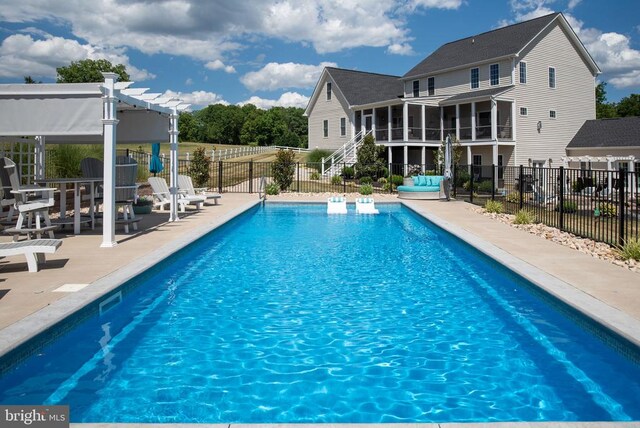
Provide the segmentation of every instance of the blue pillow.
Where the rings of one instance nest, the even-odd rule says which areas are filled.
[[[425,176],[420,175],[419,177],[418,175],[418,186],[424,186],[428,185],[427,177]]]

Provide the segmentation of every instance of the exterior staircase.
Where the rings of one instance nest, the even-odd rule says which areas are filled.
[[[340,175],[344,166],[352,166],[357,160],[357,151],[366,136],[372,134],[372,129],[363,133],[363,131],[358,132],[357,134],[340,148],[335,151],[331,157],[331,158],[323,160],[322,171],[322,175],[329,176]],[[330,164],[325,168],[327,161]]]

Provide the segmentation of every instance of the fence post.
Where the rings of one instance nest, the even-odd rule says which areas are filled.
[[[491,199],[494,200],[495,200],[496,179],[496,167],[493,163],[492,165],[492,182]]]
[[[223,173],[223,163],[220,159],[220,161],[218,161],[218,192],[221,193],[222,193],[222,189],[223,185],[222,183]]]
[[[296,163],[297,175],[297,192],[300,192],[300,163],[298,162]]]
[[[470,203],[473,204],[474,183],[474,172],[472,167],[472,173],[470,176]]]
[[[564,167],[560,165],[559,170],[559,208],[558,206],[559,214],[559,229],[564,231],[564,192],[565,174]]]
[[[519,167],[519,210],[523,209],[524,193],[524,175],[523,166],[522,163]]]
[[[249,165],[249,193],[253,193],[253,160],[250,160]]]
[[[456,184],[457,180],[457,169],[456,165],[453,165],[452,181],[451,185],[453,189],[453,198],[455,199],[457,196],[457,188]]]
[[[618,243],[621,247],[625,242],[625,192],[626,172],[621,166],[619,169],[618,186],[618,193],[619,207],[618,205],[619,217],[618,221],[619,223],[619,232]]]
[[[343,162],[343,167],[342,171],[343,171],[342,175],[343,179],[343,193],[347,194],[346,193],[346,178],[344,172],[345,166],[346,168],[346,164],[347,163]]]

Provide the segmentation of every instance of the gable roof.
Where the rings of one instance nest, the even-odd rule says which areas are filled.
[[[567,146],[567,149],[584,148],[632,147],[640,147],[640,117],[624,117],[619,118],[587,120],[579,130]]]
[[[480,98],[492,97],[496,96],[501,95],[509,91],[515,87],[515,85],[508,85],[510,86],[505,86],[481,90],[477,90],[458,94],[445,99],[442,103],[465,101]]]
[[[395,76],[372,73],[328,67],[324,70],[326,70],[344,96],[350,106],[361,105],[373,103],[395,99],[404,95],[404,85],[399,76]]]
[[[595,63],[562,15],[558,12],[498,29],[454,41],[443,45],[405,74],[402,79],[407,79],[479,63],[495,59],[515,56],[520,52],[542,31],[557,18],[567,28],[577,47],[587,59],[595,73],[601,72]]]

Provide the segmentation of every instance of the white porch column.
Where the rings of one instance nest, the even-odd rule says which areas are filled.
[[[375,139],[377,126],[376,121],[376,110],[374,107],[372,110],[372,134],[374,137]]]
[[[405,102],[403,106],[403,141],[408,141],[408,128],[409,124],[408,115],[408,103]]]
[[[498,133],[497,132],[497,101],[493,99],[491,101],[491,138],[493,141],[497,141],[497,137]]]
[[[492,163],[494,166],[495,171],[494,172],[497,181],[498,175],[498,161],[499,147],[497,142],[495,142],[492,148]]]
[[[512,140],[516,142],[516,123],[517,113],[516,106],[515,102],[511,102],[511,118],[512,136]]]
[[[443,115],[444,109],[441,105],[440,110],[440,129],[441,141],[444,141],[444,122]]]
[[[472,137],[472,141],[476,141],[476,103],[472,101],[471,106],[471,117]]]
[[[421,113],[422,133],[421,138],[424,143],[426,140],[426,106],[422,104],[421,109]]]
[[[404,175],[406,176],[408,168],[407,169],[408,161],[408,145],[404,145],[403,150],[404,161],[403,174]]]
[[[471,146],[467,146],[467,164],[470,165],[473,163],[472,155]]]
[[[116,115],[116,106],[115,90],[114,85],[118,74],[102,72],[105,80],[102,86],[103,94],[103,117],[102,121],[103,125],[104,157],[103,198],[103,238],[101,247],[106,248],[115,247],[117,244],[115,237],[115,170],[117,130],[118,121]]]
[[[393,163],[392,148],[391,146],[388,146],[388,163],[391,164]]]
[[[460,105],[458,104],[457,103],[455,107],[456,111],[456,138],[458,142],[460,139]]]
[[[364,110],[361,110],[361,117],[360,115],[361,120],[360,127],[362,134],[363,135],[364,135],[366,127],[365,126],[366,120],[365,122]]]
[[[350,119],[351,125],[351,138],[354,138],[356,134],[355,129],[355,111],[351,111],[351,115]]]
[[[388,142],[391,142],[392,140],[392,106],[388,106]]]
[[[34,173],[36,179],[45,179],[44,165],[45,167],[45,144],[46,136],[36,136],[35,139],[34,155],[35,159],[34,158],[35,169]]]
[[[424,145],[421,149],[421,157],[422,171],[424,174],[426,167],[426,148]]]
[[[178,205],[177,201],[178,197],[178,137],[179,132],[178,129],[178,121],[179,115],[176,107],[174,107],[170,116],[170,128],[169,132],[170,136],[170,191],[171,195],[170,206],[170,216],[169,221],[176,221],[179,219],[178,214]]]

